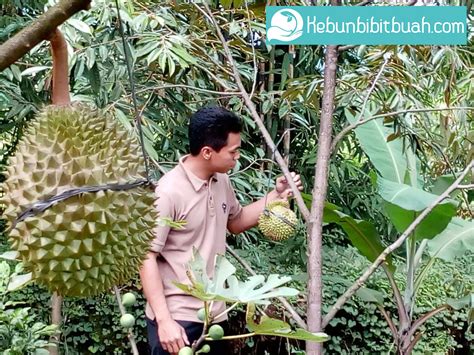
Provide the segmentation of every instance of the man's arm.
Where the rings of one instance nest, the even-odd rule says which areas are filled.
[[[247,230],[257,225],[259,216],[263,211],[265,207],[265,203],[269,203],[275,200],[282,199],[286,200],[292,193],[291,189],[285,177],[282,176],[276,179],[276,188],[265,197],[244,207],[238,217],[229,221],[227,225],[228,230],[233,234],[237,234]],[[299,190],[303,189],[302,183],[299,176],[293,172],[291,174],[295,183]]]
[[[158,335],[163,349],[173,354],[178,353],[180,349],[189,344],[185,331],[172,317],[169,311],[164,294],[162,278],[158,266],[157,261],[158,253],[153,252],[149,252],[140,270],[140,276],[143,289],[145,296],[153,311],[158,327]]]
[[[49,38],[52,53],[53,61],[52,97],[52,101],[53,105],[58,105],[63,106],[70,105],[69,87],[68,64],[67,45],[63,35],[57,28]]]

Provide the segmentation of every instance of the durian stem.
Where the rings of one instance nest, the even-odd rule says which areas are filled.
[[[215,317],[215,319],[217,319],[221,317],[226,314],[237,306],[240,302],[236,302],[233,304],[228,308],[227,308],[222,312]]]
[[[133,355],[139,355],[138,349],[136,343],[134,335],[132,330],[129,330],[128,334],[128,338],[131,346]],[[120,292],[117,286],[114,286],[114,290],[115,294],[117,300],[121,315],[127,314],[126,313],[126,311],[122,303],[121,298]]]
[[[54,292],[51,298],[51,306],[52,310],[51,317],[51,323],[58,326],[59,331],[62,321],[62,303],[63,297]],[[50,336],[50,341],[53,345],[49,346],[49,351],[50,355],[59,355],[59,336],[60,332],[56,332],[56,333]]]
[[[250,333],[243,334],[228,336],[224,336],[220,339],[218,340],[230,340],[241,339],[255,336],[258,333],[252,332]],[[215,340],[210,337],[206,337],[205,340],[208,341],[212,341]]]

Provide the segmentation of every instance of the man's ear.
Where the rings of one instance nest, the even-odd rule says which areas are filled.
[[[212,148],[208,146],[205,146],[201,149],[200,153],[202,157],[206,160],[210,160],[210,159],[212,155],[213,150]]]

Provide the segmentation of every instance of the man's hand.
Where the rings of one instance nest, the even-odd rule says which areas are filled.
[[[185,345],[189,345],[189,341],[187,337],[186,333],[183,327],[170,317],[166,319],[157,321],[158,329],[158,335],[163,349],[167,351],[172,354],[178,354],[179,350],[185,346]]]
[[[276,179],[276,186],[275,191],[279,194],[279,198],[286,199],[293,196],[293,193],[289,184],[285,176],[281,176]],[[298,190],[302,191],[303,190],[303,186],[299,175],[294,172],[291,172],[291,175],[295,184],[298,189]]]

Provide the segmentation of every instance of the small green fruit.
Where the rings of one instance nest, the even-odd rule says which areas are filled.
[[[124,307],[128,307],[134,305],[136,301],[136,297],[134,293],[130,292],[126,293],[122,296],[122,303]]]
[[[122,327],[127,328],[132,328],[135,323],[135,317],[132,315],[127,313],[123,315],[122,315],[120,319],[120,323]]]
[[[186,346],[186,347],[181,348],[179,351],[178,355],[193,355],[193,350],[189,347]]]
[[[214,340],[219,340],[224,336],[224,332],[223,328],[219,325],[215,324],[216,325],[212,325],[209,329],[209,336]]]
[[[211,349],[210,345],[206,344],[205,345],[204,344],[200,350],[201,353],[209,353]]]
[[[202,308],[198,310],[197,315],[197,316],[199,320],[204,322],[206,318],[206,313],[204,308]]]

